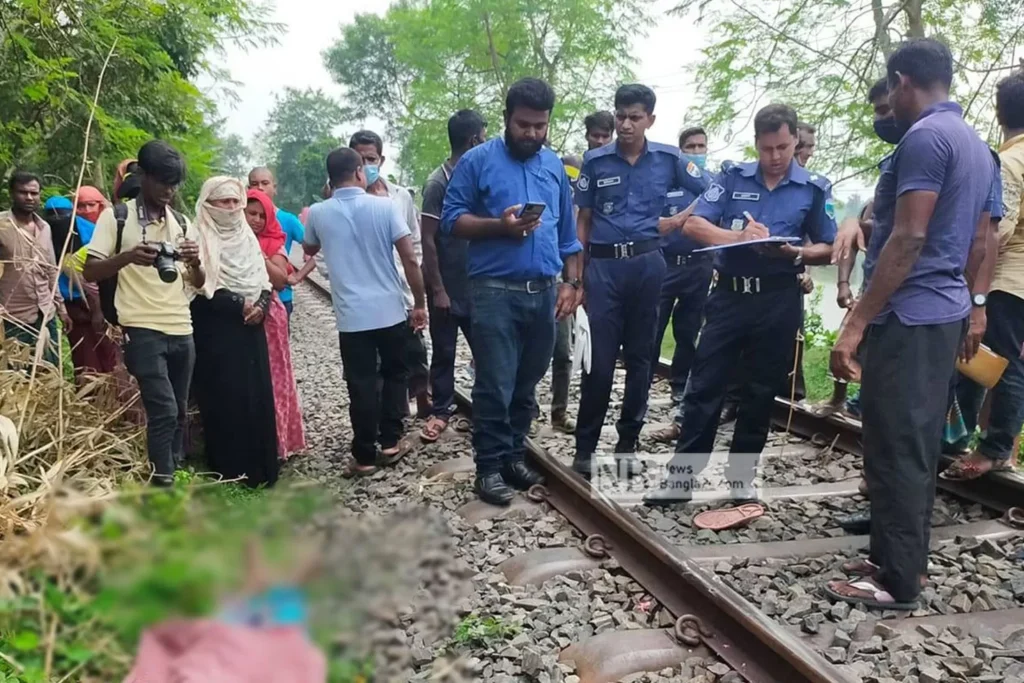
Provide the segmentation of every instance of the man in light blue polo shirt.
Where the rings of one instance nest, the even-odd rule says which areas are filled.
[[[408,326],[421,331],[426,325],[425,293],[421,271],[416,260],[408,226],[391,199],[366,194],[367,179],[359,153],[347,148],[338,148],[327,157],[327,169],[334,195],[310,208],[303,249],[311,257],[323,250],[328,271],[350,401],[350,416],[353,427],[352,451],[355,461],[348,469],[345,476],[369,476],[381,466],[397,463],[410,449],[408,440],[403,439],[402,398],[405,394],[408,371],[404,353]],[[414,307],[408,317],[402,288],[392,250],[397,249],[414,298]],[[378,391],[378,382],[382,380],[383,392]]]
[[[542,480],[540,475],[525,464],[525,439],[532,419],[536,384],[545,374],[553,356],[557,320],[573,314],[582,294],[579,276],[579,254],[582,248],[577,238],[570,181],[558,156],[544,145],[555,97],[548,83],[528,77],[512,85],[507,94],[504,112],[505,134],[466,151],[457,164],[449,182],[441,218],[441,232],[469,240],[468,260],[473,348],[475,363],[473,443],[477,468],[475,489],[483,501],[498,505],[510,505],[515,488],[526,489]],[[520,214],[527,204],[540,204],[539,212]]]

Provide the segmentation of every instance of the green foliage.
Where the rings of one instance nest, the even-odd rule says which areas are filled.
[[[735,135],[744,133],[755,111],[769,102],[786,102],[795,108],[802,119],[818,127],[817,154],[812,164],[838,182],[846,173],[864,172],[873,176],[878,159],[892,149],[873,134],[871,110],[865,98],[872,84],[884,75],[886,58],[903,39],[928,35],[946,41],[952,50],[955,68],[953,98],[964,105],[966,118],[992,141],[996,135],[991,93],[995,82],[1005,74],[1024,35],[1024,14],[1017,5],[1000,0],[823,0],[819,2],[773,5],[703,0],[684,0],[672,11],[678,14],[692,13],[711,41],[695,66],[698,102],[688,118],[699,120],[716,135],[730,142]]]
[[[181,149],[191,170],[183,195],[186,205],[215,164],[218,145],[210,125],[214,105],[193,83],[199,74],[222,75],[212,59],[226,44],[254,44],[268,40],[274,26],[266,21],[266,9],[254,0],[10,0],[0,4],[0,169],[3,177],[19,166],[43,172],[46,185],[62,191],[73,188],[78,176],[89,115],[105,59],[114,50],[104,76],[89,143],[91,160],[84,181],[109,192],[117,162],[134,155],[144,141],[159,136]]]
[[[837,331],[827,329],[823,322],[820,310],[824,289],[818,286],[811,295],[811,300],[805,311],[803,332],[805,346],[825,347],[831,349],[837,339]]]
[[[247,174],[250,169],[251,152],[238,134],[231,134],[219,140],[215,166],[213,170],[224,175],[241,178]]]
[[[549,139],[556,149],[570,151],[582,148],[582,119],[597,108],[610,109],[613,89],[631,76],[630,42],[649,23],[646,0],[406,0],[393,4],[383,16],[362,13],[342,29],[342,37],[324,53],[328,71],[346,90],[346,118],[357,121],[370,115],[385,118],[392,141],[402,149],[401,167],[412,175],[404,181],[419,183],[449,154],[445,122],[457,109],[474,108],[486,118],[493,136],[502,128],[503,99],[508,86],[523,76],[544,78],[554,88],[557,98]]]
[[[501,641],[514,637],[519,631],[519,627],[514,624],[506,623],[496,617],[491,616],[481,617],[475,614],[471,614],[463,619],[457,626],[452,639],[455,645],[470,647],[484,647],[492,645],[497,641]]]
[[[342,117],[342,110],[339,104],[319,90],[286,88],[282,96],[278,96],[260,138],[262,156],[274,170],[277,182],[276,204],[295,213],[319,199],[326,178],[325,159],[328,153],[345,142],[333,134],[337,123]]]

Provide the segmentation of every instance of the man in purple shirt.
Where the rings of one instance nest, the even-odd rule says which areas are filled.
[[[868,287],[844,323],[832,352],[831,367],[836,378],[861,381],[864,467],[871,498],[871,552],[880,564],[876,573],[856,581],[830,582],[825,591],[835,599],[884,609],[915,610],[927,564],[932,511],[949,384],[958,350],[966,333],[973,298],[967,282],[974,283],[985,255],[994,164],[989,150],[963,118],[961,106],[947,100],[952,79],[952,58],[947,46],[929,38],[905,42],[887,60],[889,97],[897,124],[905,130],[876,187],[873,209],[874,227],[865,265]],[[856,352],[862,341],[860,369]]]

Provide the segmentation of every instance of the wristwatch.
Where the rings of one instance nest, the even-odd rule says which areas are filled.
[[[574,289],[578,290],[582,284],[580,278],[574,278],[574,279],[566,281],[563,283],[568,284],[574,288]]]
[[[793,262],[794,266],[801,266],[803,262],[803,248],[798,246],[797,250],[797,254]]]
[[[978,293],[973,295],[972,296],[972,305],[975,307],[982,307],[986,306],[987,302],[987,295],[983,293]]]

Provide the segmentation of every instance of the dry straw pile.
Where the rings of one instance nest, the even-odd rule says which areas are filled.
[[[60,583],[92,572],[98,565],[101,550],[76,528],[76,519],[94,515],[116,496],[119,483],[148,476],[142,429],[125,415],[137,400],[137,394],[126,396],[113,376],[86,376],[75,386],[63,379],[59,369],[35,359],[36,350],[7,339],[0,340],[0,599],[31,590],[26,578],[27,570],[40,569]]]

